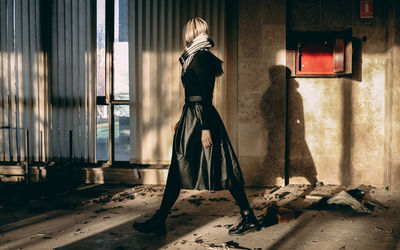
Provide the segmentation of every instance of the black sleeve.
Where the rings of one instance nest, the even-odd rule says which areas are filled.
[[[222,74],[222,68],[220,63],[215,59],[220,60],[210,53],[212,52],[205,51],[207,52],[201,52],[192,60],[194,64],[192,68],[196,78],[198,84],[200,88],[200,94],[202,97],[202,101],[195,104],[196,112],[200,121],[201,126],[202,130],[210,130],[211,116],[210,117],[211,109],[211,100],[208,100],[212,97],[216,75]]]

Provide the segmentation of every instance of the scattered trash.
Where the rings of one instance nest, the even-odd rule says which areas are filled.
[[[285,195],[286,197],[289,193],[290,195],[290,192],[286,192],[288,191],[282,193],[276,194],[275,195],[276,200],[277,199],[281,199],[285,198]]]
[[[320,187],[324,186],[324,183],[322,182],[316,182],[312,185],[315,187]]]
[[[271,226],[277,224],[288,222],[297,218],[301,215],[301,211],[291,209],[283,207],[279,207],[275,203],[264,209],[264,216],[262,220],[263,225],[266,227]]]
[[[194,204],[194,205],[199,206],[201,205],[201,201],[205,200],[204,198],[200,197],[198,198],[192,199],[188,199],[189,203]]]
[[[310,195],[306,195],[305,197],[304,195],[304,198],[311,201],[316,202],[320,201],[323,197],[321,196]]]
[[[355,212],[360,213],[371,213],[371,211],[366,207],[358,201],[345,191],[342,191],[333,197],[328,200],[327,199],[327,204],[331,205],[331,206],[340,208],[343,207],[348,207],[350,206]]]
[[[207,200],[215,202],[224,201],[230,201],[230,200],[224,197],[219,197],[221,198],[210,198]]]
[[[369,202],[365,202],[363,203],[365,207],[366,207],[371,211],[373,211],[375,207],[375,205],[373,203]]]
[[[363,199],[365,194],[365,190],[364,190],[360,188],[356,188],[356,189],[347,190],[346,192],[356,199],[357,201],[361,202]]]
[[[229,242],[225,242],[225,246],[229,248],[243,249],[250,250],[252,249],[246,247],[240,246],[241,245],[237,242],[233,241],[227,241]]]
[[[271,194],[280,189],[278,188],[280,187],[275,187],[271,188],[267,188],[264,193],[264,196]]]
[[[329,198],[331,197],[323,197],[318,201],[313,202],[309,207],[305,208],[307,209],[316,210],[328,210],[332,208],[330,207],[332,206],[328,205],[327,200],[331,199]]]
[[[390,208],[381,202],[377,200],[372,198],[370,201],[367,202],[370,203],[370,204],[381,208],[388,209]]]
[[[31,236],[30,239],[35,239],[40,237],[44,237],[46,235],[43,233],[38,233],[36,234]]]
[[[197,237],[199,238],[195,239],[195,243],[202,244],[200,243],[204,243],[204,241],[205,240],[201,239],[201,237]]]
[[[238,249],[251,250],[251,249],[240,245],[238,242],[234,241],[233,240],[222,243],[216,244],[218,243],[212,243],[206,242],[202,239],[199,237],[193,242],[207,248],[208,249],[219,249],[217,250],[224,249]],[[184,239],[184,243],[180,243],[183,244],[187,243],[186,239],[185,241]],[[173,244],[176,245],[176,244],[177,243]]]

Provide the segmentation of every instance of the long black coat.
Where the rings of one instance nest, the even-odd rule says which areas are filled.
[[[203,50],[195,54],[185,73],[181,78],[183,86],[185,90],[185,104],[176,130],[174,134],[172,156],[168,177],[168,181],[175,181],[180,183],[181,188],[203,190],[215,190],[228,189],[233,185],[241,185],[244,183],[239,164],[223,123],[216,109],[212,104],[214,86],[216,76],[222,75],[222,61],[220,60],[209,51]],[[209,148],[203,148],[201,140],[201,132],[206,129],[210,130],[213,143]]]

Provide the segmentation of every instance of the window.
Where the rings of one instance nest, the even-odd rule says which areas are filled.
[[[97,0],[97,102],[97,123],[96,146],[96,157],[98,161],[107,161],[111,162],[120,161],[130,161],[130,132],[129,93],[129,82],[128,37],[128,0]]]

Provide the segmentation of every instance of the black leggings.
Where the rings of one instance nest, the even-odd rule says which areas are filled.
[[[175,180],[171,180],[174,178],[168,178],[165,190],[159,212],[163,217],[167,217],[170,210],[176,201],[179,195],[181,189],[179,183]],[[251,210],[243,186],[239,183],[232,183],[232,187],[229,190],[231,194],[242,211]]]

